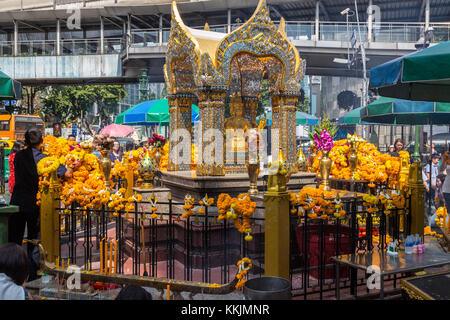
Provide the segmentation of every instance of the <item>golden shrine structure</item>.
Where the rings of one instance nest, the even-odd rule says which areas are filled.
[[[300,83],[304,76],[305,64],[294,45],[287,38],[284,18],[277,27],[269,17],[266,0],[260,0],[254,14],[240,27],[228,34],[210,31],[208,25],[202,30],[187,27],[183,22],[177,8],[176,1],[172,2],[172,13],[171,28],[164,72],[167,87],[170,113],[170,135],[173,139],[170,145],[168,171],[183,171],[190,170],[190,164],[179,161],[181,156],[176,150],[176,142],[182,141],[185,133],[192,134],[191,113],[191,104],[198,102],[200,123],[199,134],[203,137],[199,146],[199,157],[197,167],[197,176],[219,176],[236,171],[233,164],[225,162],[225,151],[223,145],[219,147],[218,138],[206,138],[209,129],[214,129],[221,134],[225,141],[225,129],[245,127],[256,128],[256,111],[261,92],[262,80],[267,78],[269,91],[272,102],[272,151],[281,148],[288,164],[294,168],[296,153],[295,118],[296,106],[300,92]],[[231,97],[233,104],[232,117],[225,119],[225,108],[224,104],[226,97]],[[205,148],[211,149],[210,143],[214,143],[213,162],[206,158]]]

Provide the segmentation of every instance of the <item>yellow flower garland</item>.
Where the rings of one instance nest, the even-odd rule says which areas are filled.
[[[239,289],[243,287],[246,281],[247,281],[246,276],[248,272],[252,267],[253,266],[250,259],[246,257],[245,257],[237,262],[238,270],[236,277],[239,280],[235,287],[237,289]]]
[[[50,156],[42,159],[38,162],[37,167],[38,175],[41,176],[47,177],[50,172],[55,171],[57,170],[60,164],[58,157]]]
[[[186,211],[182,214],[182,218],[187,219],[194,214],[193,208],[195,200],[191,195],[187,194],[184,198],[184,205],[182,208]]]

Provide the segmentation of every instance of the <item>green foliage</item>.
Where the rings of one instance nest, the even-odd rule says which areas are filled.
[[[304,96],[303,100],[298,99],[300,100],[299,101],[297,105],[297,111],[303,112],[305,113],[309,113],[310,107],[310,102],[308,96]]]
[[[35,112],[35,108],[37,104],[40,93],[45,90],[46,86],[22,86],[22,107],[20,111],[23,113],[28,114],[34,114]]]
[[[109,110],[115,106],[126,97],[126,92],[123,85],[86,85],[62,86],[58,86],[48,87],[43,94],[43,106],[41,110],[44,116],[54,116],[58,118],[61,123],[65,123],[83,119],[95,102],[98,106],[98,112],[97,117],[99,117],[101,122],[105,121],[110,114]]]
[[[311,141],[314,141],[314,137],[316,133],[319,137],[323,130],[327,130],[330,135],[334,138],[338,129],[338,127],[332,124],[330,119],[327,117],[325,113],[323,113],[323,117],[319,120],[319,124],[318,125],[314,127],[312,131],[306,130]]]

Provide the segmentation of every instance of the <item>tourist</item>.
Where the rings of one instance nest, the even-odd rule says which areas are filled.
[[[128,152],[134,150],[135,148],[133,141],[127,141],[126,143],[125,150],[126,148],[126,152]]]
[[[399,157],[400,156],[399,153],[401,151],[403,151],[404,143],[402,139],[399,138],[395,140],[394,145],[394,149],[395,149],[390,155],[395,157]]]
[[[28,276],[28,259],[27,254],[23,248],[15,243],[10,242],[0,246],[0,300],[21,300],[30,299],[30,295],[23,286],[27,280]]]
[[[12,194],[15,182],[14,165],[14,160],[16,153],[24,148],[24,144],[21,140],[17,140],[14,144],[11,150],[11,152],[8,158],[9,168],[9,175],[8,179],[9,193]]]
[[[147,291],[141,287],[140,286],[130,285],[126,285],[119,293],[116,298],[115,300],[152,300],[152,295]]]
[[[427,203],[429,202],[428,198],[430,194],[429,183],[428,177],[427,176],[425,172],[426,171],[426,167],[424,166],[422,169],[422,175],[423,183],[425,190],[425,203]]]
[[[440,157],[437,153],[432,155],[431,174],[431,189],[429,190],[431,199],[434,199],[434,196],[436,188],[436,178],[439,173],[439,165]],[[428,182],[430,181],[430,167],[429,163],[426,167],[425,172]]]
[[[390,145],[388,149],[388,154],[391,155],[394,153],[395,149],[394,145]]]
[[[450,179],[445,178],[442,188],[442,192],[444,197],[445,205],[448,208],[450,208]],[[442,162],[439,169],[444,174],[448,176],[450,173],[450,165],[449,150],[444,154],[442,158]]]
[[[38,191],[39,178],[37,170],[37,163],[48,155],[43,154],[39,149],[43,141],[41,131],[37,128],[29,128],[25,134],[25,142],[26,148],[17,152],[14,161],[15,184],[11,198],[10,204],[19,206],[19,213],[11,215],[9,222],[9,242],[13,242],[22,245],[25,227],[27,225],[27,239],[39,239],[40,233],[39,217],[40,213],[36,198]],[[36,247],[28,245],[28,255],[30,262],[30,280],[34,280],[37,276],[36,272],[39,265],[38,258],[39,254]],[[60,165],[57,170],[58,177],[64,177],[71,178],[73,170]]]
[[[122,161],[123,152],[122,152],[120,144],[116,139],[113,143],[112,149],[110,153],[109,154],[109,159],[110,159],[113,166],[116,160],[120,162]]]
[[[437,175],[436,180],[435,200],[435,207],[438,208],[444,206],[445,204],[444,196],[442,192],[443,183],[444,183],[446,176],[443,174],[441,173]]]

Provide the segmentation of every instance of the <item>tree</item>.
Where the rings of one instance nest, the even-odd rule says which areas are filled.
[[[298,99],[300,100],[299,101],[297,105],[297,111],[308,113],[309,113],[310,107],[310,103],[309,98],[308,96],[304,96],[303,100]]]
[[[35,112],[34,108],[39,102],[40,93],[45,90],[46,86],[23,86],[22,89],[22,107],[23,107],[22,111],[27,114],[34,114]]]
[[[76,121],[88,131],[92,134],[93,132],[87,117],[90,108],[97,102],[98,108],[98,112],[94,117],[99,120],[101,126],[108,121],[111,114],[111,109],[126,97],[126,92],[123,85],[86,85],[62,86],[58,86],[48,87],[43,95],[43,102],[42,113],[48,121],[49,117],[54,117],[63,124]]]
[[[100,85],[96,86],[92,86],[95,91],[94,99],[98,106],[98,114],[97,118],[99,121],[101,128],[111,123],[110,118],[114,111],[114,107],[116,107],[118,103],[123,101],[123,98],[127,96],[124,86],[116,85]]]

